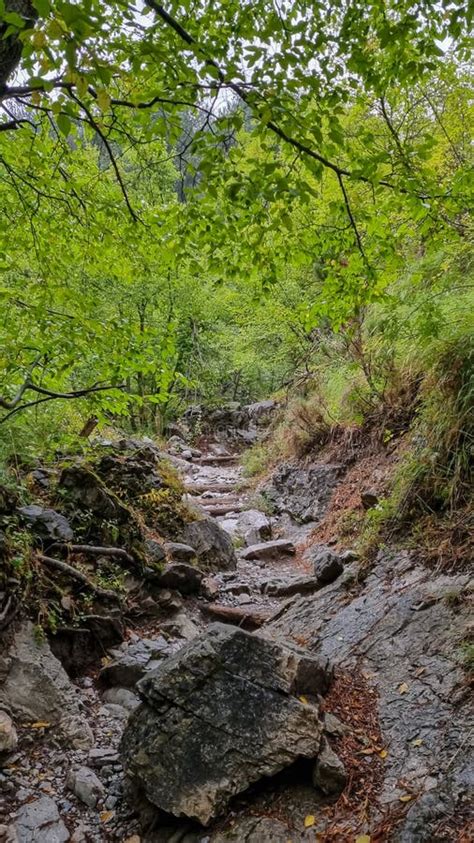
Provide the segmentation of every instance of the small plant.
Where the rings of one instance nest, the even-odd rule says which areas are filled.
[[[270,462],[270,456],[267,445],[262,444],[258,444],[243,453],[242,462],[244,476],[249,477],[259,476],[265,472]]]
[[[273,503],[264,493],[259,493],[249,497],[249,504],[250,508],[258,510],[264,513],[268,517],[272,517],[275,513],[275,507]]]

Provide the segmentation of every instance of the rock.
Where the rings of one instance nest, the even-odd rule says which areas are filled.
[[[40,489],[47,490],[51,488],[52,482],[56,475],[56,473],[54,470],[41,467],[36,469],[31,472],[30,477],[35,486],[36,486]]]
[[[18,740],[16,730],[10,717],[6,712],[0,710],[0,756],[10,753],[16,748]]]
[[[169,621],[162,622],[161,627],[162,631],[173,637],[184,639],[186,641],[190,641],[198,635],[200,631],[199,627],[191,620],[185,612],[180,612]]]
[[[176,590],[185,595],[194,594],[199,592],[204,575],[199,569],[182,562],[168,564],[160,575],[157,581],[159,585],[169,589]]]
[[[316,577],[300,577],[294,579],[285,581],[281,580],[272,581],[265,583],[264,589],[264,593],[270,596],[280,597],[291,596],[295,594],[305,594],[313,592],[321,588],[321,583]]]
[[[408,792],[420,794],[416,803],[401,822],[395,841],[430,843],[439,837],[437,830],[443,816],[463,809],[463,799],[468,787],[466,776],[472,753],[466,740],[467,733],[474,725],[471,711],[465,690],[466,674],[459,657],[459,644],[468,633],[472,612],[468,599],[457,598],[454,606],[448,596],[462,592],[467,598],[469,573],[438,573],[418,563],[409,552],[383,549],[378,555],[364,579],[352,592],[343,586],[346,572],[339,580],[312,595],[294,599],[265,626],[265,635],[273,638],[304,636],[310,651],[331,660],[339,669],[351,675],[358,667],[368,674],[377,694],[377,709],[384,746],[388,747],[379,799],[384,810],[397,810],[400,798]],[[438,816],[417,816],[417,807],[435,788],[437,793],[432,805]],[[452,809],[438,811],[442,793],[451,795]],[[407,820],[412,811],[419,819]]]
[[[251,605],[241,606],[231,606],[214,603],[202,604],[202,611],[213,619],[240,627],[244,629],[253,630],[258,628],[268,621],[271,616],[269,612],[266,612],[259,608]]]
[[[59,481],[59,489],[70,503],[89,511],[102,519],[118,519],[126,521],[129,517],[128,510],[119,500],[105,485],[97,474],[85,467],[78,464],[65,467],[61,473]]]
[[[335,737],[342,737],[350,732],[349,728],[343,723],[334,715],[329,712],[325,712],[323,720],[324,724],[324,732],[329,735]]]
[[[139,500],[143,495],[152,491],[158,491],[167,485],[161,473],[160,459],[161,455],[157,448],[152,444],[141,442],[136,442],[140,447],[127,449],[130,453],[123,454],[109,453],[102,456],[95,462],[94,469],[97,474],[104,482],[109,490],[111,490],[121,498],[131,502]]]
[[[135,710],[140,703],[138,696],[128,689],[124,688],[108,688],[103,694],[103,699],[106,703],[110,703],[122,707],[130,712]]]
[[[27,720],[45,720],[53,724],[58,724],[67,716],[74,715],[80,717],[77,692],[57,658],[53,655],[47,642],[37,637],[33,624],[25,621],[14,634],[9,649],[0,666],[0,703],[15,715]]]
[[[154,639],[140,639],[135,642],[127,643],[123,649],[111,650],[110,653],[114,656],[113,660],[104,666],[99,675],[100,681],[104,684],[110,686],[118,686],[122,688],[134,688],[137,682],[145,675],[150,661],[162,658],[168,654],[168,645],[164,638]]]
[[[192,521],[183,527],[182,540],[194,548],[197,556],[199,567],[208,572],[224,570],[234,570],[237,562],[233,545],[229,535],[223,531],[213,519],[209,518]]]
[[[220,585],[217,579],[210,577],[206,577],[201,584],[201,594],[205,597],[212,600],[219,594],[220,590]]]
[[[378,505],[379,501],[379,497],[377,493],[371,489],[368,489],[361,492],[361,502],[365,510],[372,508]]]
[[[238,519],[238,530],[243,532],[244,539],[247,546],[253,545],[270,539],[272,531],[270,522],[267,516],[260,511],[255,509],[245,511],[241,513]]]
[[[237,817],[231,827],[224,830],[213,833],[210,838],[210,843],[289,843],[292,841],[296,842],[297,838],[295,837],[293,828],[276,819],[269,817]]]
[[[93,748],[88,754],[88,761],[91,766],[99,768],[109,764],[115,764],[118,762],[119,758],[117,750],[113,748]]]
[[[261,493],[271,502],[277,514],[286,513],[298,523],[306,523],[312,521],[319,522],[325,513],[333,490],[337,483],[342,470],[340,465],[336,465],[315,463],[304,468],[297,464],[285,463],[279,467],[273,475],[269,484],[265,486]]]
[[[146,556],[149,563],[158,564],[164,562],[166,558],[166,554],[165,547],[154,539],[146,539],[144,544],[145,552]]]
[[[251,510],[244,510],[234,517],[225,518],[219,522],[222,528],[232,536],[237,537],[243,541],[248,545],[252,545],[271,538],[271,525],[269,520],[265,514],[258,510],[253,509]]]
[[[80,767],[79,769],[70,771],[67,777],[66,785],[80,800],[91,808],[95,808],[100,800],[105,796],[105,787],[95,773],[87,767]]]
[[[49,796],[43,796],[36,800],[25,804],[20,807],[13,827],[18,843],[66,843],[70,838],[69,832],[60,817],[56,803]]]
[[[71,715],[65,714],[61,721],[61,730],[64,736],[74,749],[86,750],[94,745],[94,736],[90,726],[85,718],[79,715]]]
[[[132,789],[143,793],[152,804],[169,813],[194,819],[205,825],[224,811],[232,797],[263,777],[270,776],[302,757],[315,758],[320,746],[321,726],[317,708],[312,703],[304,704],[296,697],[321,668],[321,664],[295,648],[284,646],[221,624],[213,624],[201,635],[141,681],[138,688],[143,703],[131,717],[125,730],[121,745],[124,767]]]
[[[314,766],[313,773],[313,784],[329,796],[338,795],[342,792],[347,782],[347,775],[343,764],[336,754],[330,746],[326,738],[322,737],[319,753]]]
[[[295,552],[295,546],[290,540],[282,539],[251,545],[242,551],[241,555],[243,559],[252,560],[262,560],[277,559],[282,555],[293,555]]]
[[[187,544],[176,542],[167,542],[164,547],[168,556],[170,556],[173,561],[188,563],[196,560],[197,554],[193,547]]]
[[[335,552],[325,545],[316,545],[306,557],[312,560],[314,567],[314,573],[321,585],[326,585],[331,583],[339,577],[343,573],[344,567],[341,555]]]
[[[52,509],[47,508],[34,504],[26,506],[19,507],[18,512],[22,518],[41,539],[53,542],[72,542],[74,538],[74,534],[70,524],[66,517]]]
[[[84,615],[81,619],[81,627],[61,627],[53,634],[49,635],[49,644],[53,653],[62,664],[69,676],[74,677],[82,673],[88,666],[97,661],[103,656],[104,651],[117,644],[123,640],[125,629],[119,613],[104,615]]]

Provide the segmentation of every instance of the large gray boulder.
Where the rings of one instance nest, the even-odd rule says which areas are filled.
[[[205,825],[224,811],[231,798],[262,777],[273,775],[299,758],[315,758],[318,753],[322,729],[317,705],[297,697],[301,694],[317,695],[327,689],[328,673],[324,665],[299,650],[220,624],[214,624],[137,685],[143,703],[131,716],[122,740],[121,752],[131,791],[136,796],[143,795],[158,808],[179,817],[186,816]]]
[[[237,562],[234,548],[231,538],[212,518],[205,518],[186,523],[179,540],[189,545],[195,550],[199,568],[206,572],[226,570],[235,570]]]
[[[64,726],[63,732],[75,745],[75,738],[71,731],[71,723],[76,723],[75,732],[83,723],[82,733],[90,731],[86,721],[81,717],[77,693],[61,664],[52,653],[47,642],[35,635],[35,630],[31,622],[25,622],[15,633],[9,647],[0,658],[0,705],[15,715],[27,720],[44,720],[50,723]]]
[[[277,468],[268,484],[262,489],[262,493],[272,504],[276,513],[286,513],[298,523],[317,522],[324,516],[333,491],[341,474],[342,469],[340,465],[316,463],[303,467],[299,464],[284,463]]]

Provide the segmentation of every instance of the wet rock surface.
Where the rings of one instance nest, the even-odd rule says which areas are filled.
[[[263,776],[271,776],[300,757],[315,757],[319,750],[321,727],[317,706],[297,699],[298,693],[321,690],[321,665],[295,649],[289,649],[241,631],[216,624],[139,683],[138,690],[143,702],[128,722],[121,745],[122,756],[126,772],[135,787],[160,809],[177,816],[185,816],[205,824],[223,812],[232,797]]]
[[[269,484],[264,487],[263,492],[265,496],[271,503],[277,513],[286,513],[298,523],[318,522],[324,514],[330,499],[331,494],[336,485],[341,474],[341,466],[328,464],[313,464],[304,468],[297,464],[287,464],[280,465],[274,473]]]
[[[185,441],[169,457],[186,477],[188,495],[200,524],[204,505],[225,508],[227,515],[204,521],[200,559],[192,539],[157,531],[152,511],[145,532],[123,500],[140,495],[142,456],[150,473],[149,493],[160,494],[162,452],[151,441],[127,440],[97,445],[101,456],[114,455],[91,480],[90,488],[66,489],[68,519],[75,530],[93,510],[90,536],[136,542],[145,560],[144,577],[132,569],[125,583],[137,610],[126,623],[109,605],[101,617],[98,603],[83,613],[80,629],[62,629],[50,643],[74,680],[68,677],[46,643],[19,623],[13,632],[25,637],[21,648],[9,636],[0,653],[0,704],[18,734],[18,744],[1,757],[0,798],[9,836],[17,840],[134,843],[222,843],[226,841],[314,843],[316,833],[331,840],[336,826],[342,842],[366,834],[398,843],[459,843],[445,823],[464,813],[473,776],[469,764],[470,715],[463,655],[467,635],[469,586],[466,577],[429,572],[404,553],[382,553],[370,570],[362,568],[350,552],[311,543],[310,532],[321,516],[339,479],[339,465],[285,466],[272,479],[274,515],[258,511],[258,497],[247,491],[240,467],[227,443],[206,444],[202,456]],[[149,699],[140,699],[136,688],[178,658],[182,648],[195,647],[212,618],[226,613],[225,633],[258,639],[287,651],[293,647],[315,657],[320,669],[296,692],[275,692],[291,705],[304,708],[325,696],[317,727],[325,737],[303,771],[292,766],[234,796],[226,817],[203,829],[193,821],[165,818],[152,806],[153,829],[140,828],[134,810],[139,805],[124,798],[124,775],[118,747],[129,717],[139,719],[142,708],[150,709],[150,722],[155,729],[157,713]],[[177,584],[158,584],[166,564],[182,564],[165,547],[171,539],[186,543],[194,553],[191,568],[205,574],[197,593],[179,593]],[[292,542],[296,553],[271,553],[266,559],[245,559],[248,521],[272,528],[251,544],[282,540]],[[225,698],[215,694],[208,704],[215,713],[207,734],[224,752],[212,764],[222,771],[226,760],[225,746],[215,738],[225,730],[218,712],[225,715],[243,696],[227,692]],[[68,773],[85,768],[95,774],[104,788],[93,808],[66,786]],[[362,778],[360,810],[341,826],[340,812],[353,800],[353,776]],[[213,679],[197,669],[186,678],[197,696]],[[247,687],[256,687],[254,680],[221,662],[219,669]],[[161,701],[157,705],[169,725],[175,705]],[[334,665],[336,678],[328,692],[326,661]],[[4,505],[10,514],[20,504],[5,493]],[[81,652],[94,654],[94,665],[80,660]],[[367,785],[370,815],[361,811]],[[314,815],[315,825],[304,829],[306,815]],[[346,708],[338,706],[338,694],[347,695]],[[258,631],[250,635],[238,629],[243,624]],[[372,712],[368,721],[357,719],[367,708]],[[253,746],[249,767],[258,770]],[[206,755],[202,740],[194,756]],[[264,686],[257,693],[272,695],[272,688]],[[226,757],[235,757],[235,739]],[[395,817],[388,830],[384,823],[387,816]],[[343,798],[336,800],[347,775]],[[185,721],[189,714],[181,709],[177,716]],[[286,753],[285,738],[278,735]]]
[[[387,746],[386,770],[380,800],[382,806],[392,805],[405,798],[411,799],[424,793],[430,793],[429,805],[430,823],[418,822],[418,837],[400,836],[400,840],[432,841],[435,825],[445,814],[443,803],[446,792],[463,801],[472,782],[467,735],[472,722],[465,697],[465,681],[459,649],[467,633],[468,604],[452,607],[449,595],[462,593],[469,583],[466,575],[433,577],[432,573],[414,563],[408,554],[385,554],[380,554],[378,561],[357,595],[348,602],[346,589],[337,581],[313,596],[295,599],[276,619],[268,624],[265,634],[278,638],[282,635],[298,638],[304,630],[309,651],[328,658],[341,668],[363,670],[377,689],[380,726]],[[424,817],[424,799],[410,809],[408,825],[413,827],[419,810]]]

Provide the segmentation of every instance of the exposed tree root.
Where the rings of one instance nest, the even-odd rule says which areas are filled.
[[[42,554],[38,554],[37,559],[44,564],[48,566],[56,569],[68,575],[72,578],[81,583],[94,592],[97,596],[118,601],[121,597],[114,591],[101,588],[91,581],[87,576],[70,565],[60,560]]]

